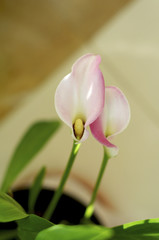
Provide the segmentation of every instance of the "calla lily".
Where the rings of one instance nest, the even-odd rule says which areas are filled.
[[[118,152],[118,147],[113,144],[109,141],[112,137],[122,132],[127,126],[129,122],[130,118],[130,110],[128,102],[126,98],[119,88],[112,86],[105,88],[105,103],[104,108],[101,114],[100,115],[90,126],[91,131],[94,137],[101,143],[106,147],[107,154],[111,157],[115,156]]]
[[[86,127],[96,120],[102,111],[104,106],[105,96],[105,89],[103,76],[99,68],[99,66],[101,59],[99,55],[87,54],[78,59],[73,65],[71,73],[64,77],[64,78],[57,87],[55,95],[55,107],[58,114],[61,119],[72,129],[72,133],[73,137],[76,141],[81,142],[85,140],[88,136],[88,132],[86,129]]]

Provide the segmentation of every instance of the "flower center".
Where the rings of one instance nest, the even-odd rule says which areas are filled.
[[[82,138],[84,131],[84,122],[79,118],[77,119],[76,119],[73,125],[74,134],[78,141],[79,140]]]

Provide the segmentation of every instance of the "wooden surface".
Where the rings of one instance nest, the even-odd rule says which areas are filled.
[[[91,37],[101,26],[105,24],[118,12],[127,4],[133,0],[130,0],[54,0],[1,0],[0,5],[0,119],[6,116],[9,111],[13,109],[29,91],[33,89],[38,85],[64,61],[72,53]]]

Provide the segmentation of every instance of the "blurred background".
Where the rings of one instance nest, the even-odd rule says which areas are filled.
[[[43,81],[61,64],[77,49],[94,35],[100,28],[102,26],[108,22],[124,7],[132,0],[99,0],[101,1],[95,0],[66,0],[62,1],[54,0],[1,0],[0,4],[0,82],[1,86],[0,91],[0,118],[2,119],[30,91],[37,86]]]
[[[120,148],[119,156],[109,162],[100,189],[100,194],[111,203],[112,209],[105,205],[106,219],[109,226],[140,219],[159,217],[159,208],[158,204],[159,192],[157,187],[159,183],[159,102],[159,31],[158,27],[159,19],[159,0],[152,0],[66,0],[62,1],[54,0],[0,0],[0,144],[1,148],[0,153],[1,164],[0,173],[0,182],[2,179],[11,155],[19,139],[31,123],[40,119],[58,118],[54,108],[53,98],[56,87],[60,81],[70,70],[72,65],[77,58],[89,52],[100,54],[102,58],[101,68],[107,85],[116,85],[124,92],[128,99],[131,109],[131,121],[128,129],[113,140]],[[37,171],[44,164],[55,170],[62,169],[71,148],[72,141],[68,127],[64,125],[57,135],[48,144],[19,178],[20,182],[28,173]],[[82,171],[82,176],[92,187],[95,180],[102,158],[102,148],[91,136],[83,145],[73,168],[73,174],[78,175]],[[91,164],[91,169],[88,173]]]

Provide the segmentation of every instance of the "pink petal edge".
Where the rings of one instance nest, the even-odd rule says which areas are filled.
[[[118,147],[110,142],[108,140],[105,136],[103,132],[102,125],[102,123],[100,117],[98,117],[97,120],[96,120],[91,124],[90,125],[90,129],[92,133],[92,134],[96,139],[97,140],[103,145],[106,147],[107,151],[111,157],[116,156],[118,153]]]
[[[109,86],[105,88],[105,95],[106,93],[105,102],[105,106],[101,114],[100,115],[90,126],[91,131],[94,137],[102,144],[106,147],[107,151],[111,157],[117,155],[118,151],[118,148],[108,140],[110,138],[122,132],[127,126],[130,120],[130,109],[129,104],[125,96],[119,88],[113,86]],[[105,136],[108,134],[108,137]]]

